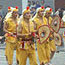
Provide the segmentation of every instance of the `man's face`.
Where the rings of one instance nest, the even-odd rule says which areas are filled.
[[[26,19],[30,19],[31,15],[30,12],[26,12],[28,13],[24,14],[24,16]]]
[[[38,14],[41,18],[43,16],[43,12],[45,11],[39,11]]]
[[[46,12],[46,16],[49,17],[51,14],[51,12]]]
[[[14,18],[15,17],[16,18],[18,14],[19,13],[14,11],[12,14]]]

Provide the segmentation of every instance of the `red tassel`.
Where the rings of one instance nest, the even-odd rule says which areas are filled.
[[[11,9],[10,5],[8,8],[9,9]]]
[[[25,9],[29,10],[30,7],[29,6]]]
[[[38,41],[40,44],[40,39]]]
[[[45,6],[40,7],[43,9],[44,7]]]
[[[35,32],[34,33],[33,31],[32,36],[35,37]]]
[[[50,8],[50,11],[52,11],[52,8]]]
[[[17,9],[18,9],[18,6],[14,7]]]

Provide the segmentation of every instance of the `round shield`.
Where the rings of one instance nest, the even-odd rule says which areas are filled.
[[[51,26],[52,27],[53,31],[57,33],[59,31],[60,27],[60,17],[56,15],[57,16],[54,16],[52,21]]]
[[[59,33],[54,33],[54,37],[55,43],[56,45],[61,46],[62,42],[61,44],[61,37]]]
[[[38,32],[40,39],[40,43],[43,43],[44,42],[49,38],[50,34],[50,30],[48,26],[47,25],[43,25],[39,27]]]

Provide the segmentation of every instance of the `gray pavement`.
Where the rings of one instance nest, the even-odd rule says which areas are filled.
[[[60,53],[55,53],[54,57],[51,61],[52,64],[55,65],[65,65],[65,52],[58,52]],[[5,57],[5,53],[4,49],[0,49],[0,65],[8,65]],[[16,65],[16,51],[14,51],[13,61],[13,65]],[[38,65],[39,63],[39,62],[37,53],[36,51],[37,59]],[[29,59],[27,59],[27,65],[29,65]]]

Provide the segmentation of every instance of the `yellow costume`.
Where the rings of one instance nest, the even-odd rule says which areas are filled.
[[[19,20],[17,17],[15,21],[12,16],[10,17],[7,19],[6,18],[5,25],[6,27],[7,25],[6,31],[7,29],[8,33],[6,33],[5,37],[6,35],[6,44],[7,42],[5,54],[7,55],[8,60],[8,64],[12,65],[13,61],[13,53],[15,48],[18,49],[17,36],[16,38],[17,30],[18,19]],[[15,11],[16,11],[17,13],[18,9],[14,8],[12,12]],[[17,59],[17,54],[16,57]],[[12,34],[11,35],[11,33],[12,33]]]
[[[56,51],[56,47],[55,44],[53,35],[51,33],[50,37],[53,38],[53,40],[49,41],[50,49],[52,51]],[[52,13],[52,9],[50,8],[46,8],[45,11],[45,13]],[[50,25],[52,21],[52,19],[50,15],[48,19],[45,17],[47,21],[48,22],[50,22],[48,24]]]
[[[50,50],[49,43],[45,42],[47,43],[44,43],[40,44],[37,40],[37,48],[39,59],[40,63],[42,63],[43,61],[44,64],[49,62],[50,60]],[[47,25],[47,22],[44,16],[43,19],[43,23],[41,22],[40,21],[38,17],[37,17],[32,20],[36,23],[36,27],[37,31],[38,29],[41,25]]]
[[[12,64],[13,58],[13,52],[16,47],[17,49],[17,40],[15,35],[13,36],[14,35],[11,36],[9,32],[9,34],[7,33],[6,39],[8,47],[7,46],[8,51],[7,49],[8,60],[8,64]],[[12,33],[16,33],[16,24],[12,18],[8,18],[6,22],[8,25],[7,31],[8,31]]]
[[[8,7],[8,11],[9,11],[5,17],[4,22],[5,24],[5,22],[11,15],[12,8],[11,10],[12,7]],[[8,44],[7,40],[5,40],[6,44],[5,52],[6,60],[8,55],[7,56],[8,46],[7,42]],[[5,35],[6,37],[6,34]]]
[[[34,29],[34,25],[32,21],[30,19],[29,24],[29,26],[25,20],[24,16],[21,22],[22,28],[22,32],[19,34],[24,35],[22,34],[26,35],[25,38],[29,40],[25,41],[24,41],[22,37],[23,42],[19,41],[21,42],[20,48],[19,59],[19,65],[26,65],[26,63],[27,57],[28,57],[30,61],[30,65],[38,65],[37,62],[35,50],[35,46],[34,42],[32,42],[31,38],[33,37],[28,35],[30,34],[28,33],[31,33],[35,31]],[[25,14],[28,12],[30,12],[30,11],[29,7],[26,7],[28,8],[23,11],[23,17],[24,15]],[[31,43],[33,44],[30,44]]]
[[[24,43],[25,46],[23,51],[23,49],[20,50],[20,55],[18,56],[20,56],[19,60],[20,58],[19,65],[26,65],[26,62],[28,56],[30,60],[30,65],[37,65],[36,57],[35,48],[35,44],[33,43],[32,45],[28,45],[28,43],[30,42],[26,41]],[[24,21],[21,22],[22,27],[23,27],[21,35],[22,34],[29,34],[28,26],[26,22]],[[34,26],[32,21],[30,21],[30,32],[34,32]],[[28,36],[26,36],[26,38],[31,38]]]

